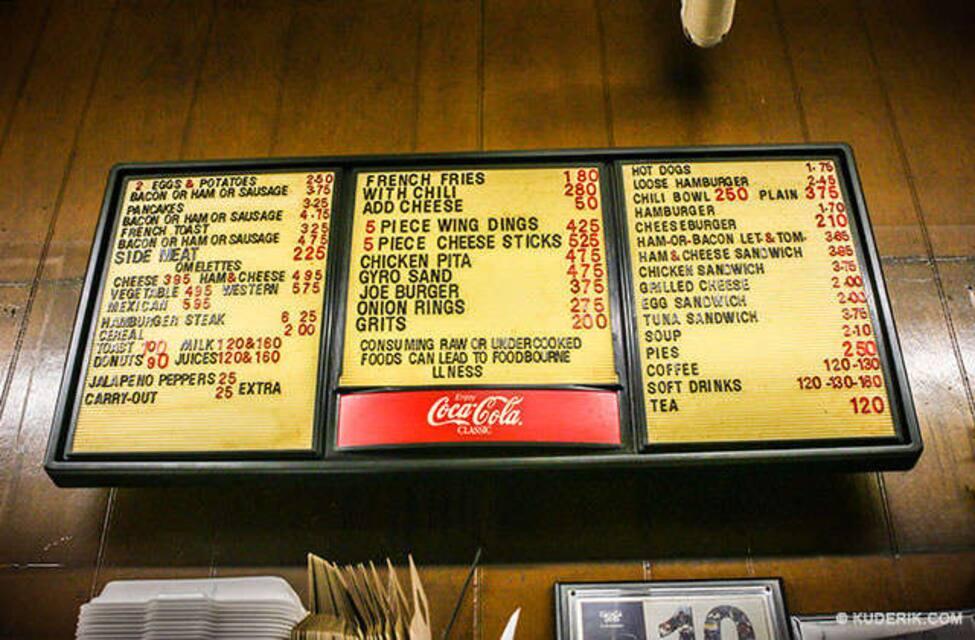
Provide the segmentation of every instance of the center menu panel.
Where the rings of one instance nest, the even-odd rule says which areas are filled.
[[[601,166],[566,166],[408,170],[365,170],[356,174],[340,388],[347,390],[394,388],[395,392],[344,394],[339,402],[338,448],[457,442],[500,442],[590,444],[620,443],[617,388],[620,383],[615,354],[603,200]],[[558,389],[570,385],[613,389]]]

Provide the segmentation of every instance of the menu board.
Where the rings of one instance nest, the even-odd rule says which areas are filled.
[[[45,468],[58,484],[73,486],[229,474],[296,475],[503,469],[632,469],[696,464],[805,463],[848,469],[905,469],[922,451],[921,437],[852,155],[843,144],[687,149],[632,149],[256,160],[117,165],[111,173],[55,412]]]
[[[618,383],[614,354],[599,166],[363,171],[356,175],[341,387],[413,387],[417,386],[611,384]]]
[[[329,235],[336,173],[318,171],[128,178],[122,188],[95,319],[92,325],[71,450],[75,453],[312,450]]]
[[[894,436],[895,432],[870,301],[837,163],[830,159],[761,159],[730,161],[626,162],[621,167],[631,277],[635,302],[634,317],[648,444],[730,441],[763,441]]]

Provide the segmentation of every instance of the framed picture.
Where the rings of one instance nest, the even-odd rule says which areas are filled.
[[[792,617],[793,634],[796,640],[871,640],[875,639],[896,640],[962,640],[975,637],[975,610],[958,611],[890,612],[868,612],[824,614]]]
[[[560,640],[786,640],[790,638],[781,584],[778,579],[750,579],[744,580],[659,582],[581,583],[557,583],[555,588],[557,636]]]

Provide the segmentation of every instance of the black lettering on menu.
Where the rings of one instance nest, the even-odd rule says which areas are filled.
[[[867,300],[834,161],[789,161],[668,162],[627,164],[622,167],[642,387],[649,442],[785,439],[890,435],[892,431],[884,381],[879,366]]]
[[[609,324],[608,296],[597,169],[482,169],[364,172],[357,179],[342,384],[348,385],[400,385],[615,380]]]
[[[259,174],[129,178],[124,185],[103,292],[90,343],[73,449],[79,452],[310,448],[318,345],[334,175],[331,171],[295,174]]]

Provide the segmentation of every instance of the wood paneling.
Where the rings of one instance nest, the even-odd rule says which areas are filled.
[[[828,557],[757,559],[751,564],[751,575],[755,577],[779,577],[783,579],[787,605],[792,612],[808,614],[844,611],[898,610],[904,607],[893,557],[888,556]],[[853,579],[843,581],[842,588],[837,588],[837,576],[849,576]]]
[[[257,157],[269,153],[281,108],[281,84],[294,16],[293,3],[271,0],[243,2],[223,1],[217,4],[213,27],[208,39],[205,56],[188,122],[183,132],[181,155],[185,159],[248,157]]]
[[[114,490],[113,502],[106,522],[103,547],[100,553],[100,579],[105,579],[106,571],[124,572],[126,568],[159,569],[171,567],[182,567],[193,573],[209,574],[214,563],[215,513],[209,507],[219,499],[219,492],[213,488],[174,487],[170,488],[136,489],[120,488]],[[154,535],[144,535],[151,530]]]
[[[970,389],[975,387],[975,258],[962,261],[945,261],[938,264],[944,291],[952,322],[952,328],[957,339],[957,345],[967,376]]]
[[[115,162],[174,159],[178,157],[212,16],[212,4],[207,2],[193,3],[192,19],[187,19],[185,3],[148,1],[121,2],[105,41],[106,52],[100,67],[85,118],[81,125],[63,195],[44,273],[45,278],[78,278],[84,273],[109,169]]]
[[[10,127],[0,153],[0,281],[29,282],[34,278],[50,232],[51,221],[61,200],[65,174],[72,162],[72,151],[112,12],[113,2],[67,3],[58,2],[39,38],[30,76],[25,80],[17,103],[10,116]],[[86,253],[92,236],[79,234],[76,241],[84,243]],[[104,185],[104,173],[96,181],[96,185]],[[96,201],[93,206],[97,216],[98,205]]]
[[[500,563],[561,562],[594,557],[606,560],[620,560],[642,558],[656,548],[673,525],[658,517],[659,511],[647,510],[649,496],[662,494],[665,484],[625,476],[593,475],[562,479],[556,473],[541,474],[514,474],[496,479],[482,495],[490,495],[489,500],[482,501],[482,516],[485,520],[483,544],[489,552],[488,561]],[[670,522],[679,521],[685,511],[677,507]],[[694,532],[688,531],[688,538],[694,538]]]
[[[878,481],[878,474],[828,474],[797,471],[791,472],[756,474],[743,501],[741,510],[728,516],[743,518],[749,537],[749,547],[757,555],[836,553],[844,554],[890,552],[890,541],[884,510],[883,494]],[[742,491],[743,482],[728,487],[729,492]]]
[[[498,0],[484,0],[484,101],[483,106],[484,148],[489,149],[541,148],[576,148],[606,146],[608,141],[601,69],[598,23],[591,0],[581,0],[525,2]]]
[[[665,581],[670,580],[701,579],[734,579],[755,577],[751,569],[752,564],[750,558],[726,560],[703,559],[697,560],[667,560],[654,561],[645,563],[645,574],[644,579]]]
[[[26,308],[29,291],[26,286],[0,287],[0,355],[0,406],[0,425],[3,425],[6,402],[12,390],[13,372],[15,367],[14,354],[20,352],[18,344],[24,340],[20,333]],[[0,428],[0,514],[10,484],[16,475],[14,465],[16,433],[12,426],[8,429]]]
[[[803,129],[785,47],[777,24],[773,0],[760,0],[737,5],[733,30],[719,48],[703,50],[687,45],[681,33],[678,3],[616,0],[598,3],[605,30],[606,73],[614,139],[618,146],[661,146],[672,145],[798,142],[803,141]]]
[[[903,551],[945,547],[954,548],[975,546],[975,499],[966,488],[966,477],[970,482],[972,466],[972,414],[965,398],[964,384],[934,285],[932,267],[927,264],[886,265],[885,273],[924,442],[925,450],[916,467],[908,473],[889,473],[884,475],[891,520],[899,549]]]
[[[19,98],[31,64],[42,30],[49,15],[49,1],[32,1],[25,0],[16,2],[0,2],[0,39],[4,44],[4,54],[0,59],[0,145],[4,140],[8,127],[10,114]]]
[[[431,612],[431,625],[434,638],[441,637],[446,629],[455,605],[460,597],[463,586],[469,572],[469,567],[457,566],[444,566],[440,567],[423,567],[419,569],[420,577],[430,602],[437,605]],[[457,618],[451,630],[450,638],[475,638],[475,587],[473,580],[461,602]],[[405,580],[408,573],[403,573],[400,579]]]
[[[916,555],[902,556],[897,559],[897,567],[902,595],[903,608],[911,610],[940,610],[964,608],[971,608],[975,592],[975,553]]]
[[[0,637],[13,640],[36,638],[41,639],[74,638],[79,607],[88,599],[92,573],[90,568],[67,569],[58,567],[26,567],[14,569],[0,569]]]
[[[863,20],[856,2],[805,2],[801,0],[776,0],[781,10],[783,26],[795,72],[799,95],[808,126],[810,140],[847,142],[854,147],[880,251],[885,255],[923,255],[926,250],[912,197],[906,180],[907,172],[894,137],[894,125],[883,86],[877,75],[869,40],[863,37]]]
[[[975,203],[971,196],[975,170],[975,86],[971,79],[975,76],[975,4],[962,1],[941,3],[936,8],[921,0],[861,0],[867,25],[866,34],[874,48],[881,78],[891,103],[898,134],[897,142],[907,162],[935,255],[971,255],[975,246]]]
[[[107,491],[102,489],[62,490],[56,488],[43,470],[43,460],[57,397],[80,286],[55,285],[41,285],[38,291],[0,423],[0,466],[9,476],[0,488],[3,492],[0,515],[0,564],[52,563],[77,567],[89,565],[94,562],[103,522]]]
[[[417,80],[417,103],[415,151],[445,151],[476,150],[480,144],[480,47],[481,41],[480,3],[475,0],[425,0],[422,5],[422,22],[419,37]]]
[[[286,156],[394,152],[408,151],[414,147],[415,135],[417,35],[421,17],[417,2],[390,3],[373,0],[359,3],[298,2],[286,60],[280,122],[272,154]]]
[[[950,331],[953,335],[958,357],[964,370],[961,388],[957,392],[964,396],[969,406],[970,415],[975,416],[975,399],[972,394],[975,387],[975,260],[969,258],[960,261],[948,260],[937,263],[951,323]],[[970,509],[975,511],[975,455],[965,458],[963,447],[959,456],[957,474],[959,481],[964,487]],[[958,439],[965,441],[975,453],[975,419],[968,423],[967,437]]]
[[[26,306],[26,302],[29,291],[27,286],[0,287],[0,380],[6,381]]]

